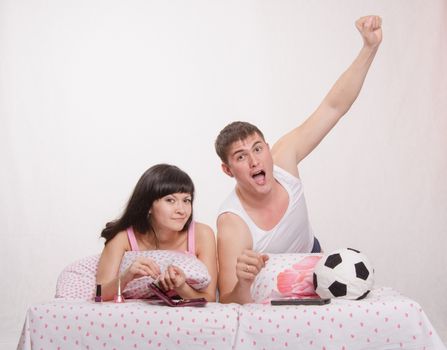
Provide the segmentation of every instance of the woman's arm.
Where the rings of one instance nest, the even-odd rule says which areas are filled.
[[[211,281],[207,287],[201,290],[195,290],[185,282],[186,278],[183,271],[179,268],[174,266],[170,266],[160,280],[160,282],[164,289],[168,290],[172,289],[176,291],[182,298],[186,299],[203,297],[210,301],[216,301],[217,270],[216,247],[214,234],[211,228],[205,224],[196,223],[195,230],[196,254],[197,258],[206,266],[211,278]]]
[[[124,231],[119,233],[109,242],[105,246],[101,255],[96,276],[97,284],[101,284],[102,297],[104,301],[112,300],[117,293],[119,270],[122,259],[125,252],[131,250],[127,235]],[[123,291],[129,282],[136,278],[144,276],[150,276],[156,279],[160,272],[158,265],[150,259],[142,257],[135,260],[127,270],[120,275],[121,283],[121,288]]]
[[[196,223],[196,252],[197,258],[203,262],[207,268],[211,278],[210,284],[203,290],[201,292],[205,298],[209,301],[216,301],[217,270],[217,262],[216,243],[215,236],[213,230],[209,226],[200,223]]]
[[[124,232],[120,232],[109,242],[105,246],[102,252],[99,262],[96,277],[96,283],[101,284],[102,300],[112,300],[117,291],[118,277],[120,264],[125,251],[130,249],[127,236]],[[121,286],[123,289],[128,282],[123,280]]]

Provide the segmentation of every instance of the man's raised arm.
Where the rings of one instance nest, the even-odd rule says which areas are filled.
[[[356,21],[356,26],[360,33],[363,39],[363,46],[356,58],[347,70],[340,76],[322,102],[312,115],[299,126],[279,139],[277,143],[272,147],[272,152],[275,164],[293,174],[298,175],[296,165],[309,154],[321,141],[334,126],[338,121],[349,109],[357,97],[362,87],[363,83],[377,51],[382,39],[381,18],[377,16],[365,16]]]

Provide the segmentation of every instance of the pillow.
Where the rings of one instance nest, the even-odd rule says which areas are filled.
[[[84,258],[69,265],[62,271],[58,278],[56,288],[56,298],[92,300],[95,296],[96,282],[96,273],[100,255],[95,255]],[[139,256],[145,256],[154,260],[160,267],[162,271],[170,264],[176,265],[182,269],[186,276],[186,281],[195,289],[203,289],[210,283],[211,278],[205,265],[193,255],[174,251],[155,250],[153,251],[134,251],[126,252],[123,257],[120,268],[120,274]],[[153,280],[149,277],[143,277],[130,282],[123,291],[124,297],[131,298],[146,298],[154,295],[147,289],[147,284]]]
[[[92,300],[95,296],[96,280],[96,273],[100,255],[93,255],[74,262],[67,266],[61,273],[58,278],[56,286],[56,298]]]
[[[268,303],[271,299],[286,298],[318,297],[315,292],[313,284],[313,271],[316,264],[322,257],[321,253],[310,254],[289,253],[287,254],[269,254],[269,259],[264,267],[256,277],[251,287],[251,295],[255,303]]]
[[[170,265],[174,265],[182,269],[186,276],[186,282],[193,288],[197,290],[203,289],[210,283],[211,279],[206,266],[194,255],[177,251],[159,250],[153,250],[149,251],[130,251],[125,253],[122,260],[120,268],[120,274],[124,272],[138,257],[145,257],[153,259],[159,266],[162,272]],[[123,296],[126,298],[139,299],[151,297],[153,294],[146,285],[154,280],[150,277],[141,277],[128,283],[126,287],[123,291]]]

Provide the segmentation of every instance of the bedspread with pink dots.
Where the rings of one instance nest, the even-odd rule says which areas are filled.
[[[425,350],[434,349],[445,350],[445,347],[419,304],[389,288],[381,288],[373,291],[366,299],[359,301],[332,299],[331,304],[319,306],[274,306],[258,304],[250,304],[239,309],[239,318],[238,335],[235,346],[236,349],[314,349],[318,350],[385,349],[412,349]]]
[[[372,291],[368,297],[361,301],[333,300],[330,304],[321,306],[274,306],[258,304],[245,305],[210,303],[201,308],[188,307],[176,308],[151,304],[143,300],[131,300],[119,305],[112,302],[95,303],[81,300],[55,300],[51,302],[32,306],[28,309],[18,349],[102,349],[106,350],[121,349],[199,349],[203,350],[234,349],[316,349],[321,350],[340,349],[433,349],[446,350],[419,304],[386,287]]]
[[[87,349],[91,350],[150,349],[231,349],[235,341],[238,314],[235,306],[210,303],[205,307],[197,308],[193,307],[175,308],[151,304],[147,301],[141,300],[131,300],[121,304],[110,302],[96,303],[85,301],[64,301],[56,299],[55,301],[30,307],[28,311],[18,349]]]

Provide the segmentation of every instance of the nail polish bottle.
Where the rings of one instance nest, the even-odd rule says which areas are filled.
[[[118,279],[118,288],[117,295],[115,295],[114,300],[115,303],[123,303],[125,300],[121,293],[121,286],[120,279]]]
[[[101,290],[101,286],[102,285],[98,284],[96,286],[96,295],[94,299],[95,302],[102,302]]]

